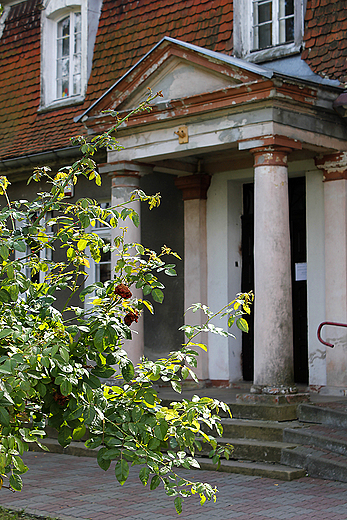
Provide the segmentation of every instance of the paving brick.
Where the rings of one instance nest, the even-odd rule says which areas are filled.
[[[53,516],[63,520],[146,520],[173,520],[176,516],[172,498],[167,497],[160,488],[153,492],[142,485],[138,478],[136,468],[131,468],[128,481],[122,488],[116,481],[112,469],[106,473],[98,467],[95,459],[54,454],[42,453],[38,454],[29,453],[24,456],[30,469],[24,476],[24,487],[22,492],[13,494],[3,489],[0,495],[0,504],[9,507]],[[287,482],[278,482],[265,478],[209,472],[189,472],[184,469],[183,474],[195,480],[199,479],[218,486],[219,492],[216,504],[210,503],[200,506],[198,497],[184,500],[183,513],[179,518],[185,520],[286,520],[347,520],[347,484],[310,478],[302,478],[297,481]]]

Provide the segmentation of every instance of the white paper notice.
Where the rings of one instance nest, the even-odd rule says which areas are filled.
[[[307,280],[307,264],[306,262],[304,263],[295,263],[295,281],[302,281]]]

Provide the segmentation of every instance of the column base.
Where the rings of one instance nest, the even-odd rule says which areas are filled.
[[[294,394],[298,393],[298,389],[297,388],[294,384],[290,386],[284,385],[280,385],[276,386],[274,385],[257,385],[253,384],[250,390],[251,394],[274,395],[281,395]]]
[[[276,392],[272,390],[279,390],[272,387],[260,387],[259,385],[255,385],[258,392],[254,393],[254,385],[251,389],[251,393],[238,394],[236,397],[236,402],[241,403],[273,405],[281,405],[290,404],[290,405],[302,403],[310,401],[310,393],[298,393],[296,387],[284,387],[280,387],[281,392]],[[293,392],[294,388],[297,392]]]

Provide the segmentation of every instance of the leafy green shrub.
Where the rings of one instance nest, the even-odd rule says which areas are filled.
[[[208,316],[204,327],[183,327],[188,343],[167,358],[153,362],[145,359],[135,368],[122,346],[125,339],[131,339],[131,324],[139,319],[145,307],[152,312],[152,305],[144,298],[150,294],[157,303],[163,300],[163,285],[157,280],[157,273],[163,271],[170,276],[175,275],[174,264],[165,262],[164,258],[178,255],[165,246],[159,254],[138,244],[127,244],[124,229],[110,246],[90,229],[98,223],[113,229],[128,217],[138,226],[138,214],[126,204],[103,210],[95,200],[84,198],[73,204],[64,198],[64,187],[83,176],[99,185],[101,181],[93,157],[98,147],[120,148],[111,133],[124,121],[118,119],[113,128],[88,142],[82,137],[76,138],[82,153],[82,159],[52,175],[48,168],[36,168],[30,180],[46,179],[48,188],[33,200],[10,201],[7,192],[9,182],[6,177],[0,177],[0,193],[7,201],[0,213],[0,375],[0,483],[15,490],[22,489],[21,475],[28,470],[21,457],[31,442],[41,443],[46,423],[59,431],[58,442],[65,447],[72,441],[81,439],[88,428],[90,437],[85,446],[99,449],[97,459],[101,468],[107,470],[114,459],[116,477],[122,486],[127,480],[130,464],[139,466],[139,478],[153,490],[162,482],[166,493],[175,497],[176,512],[181,513],[183,497],[199,492],[202,502],[216,498],[216,489],[205,483],[194,482],[178,477],[177,468],[199,467],[194,455],[201,448],[200,439],[212,445],[211,457],[217,463],[221,455],[229,456],[229,449],[218,448],[215,439],[199,429],[202,422],[221,435],[222,430],[218,413],[219,409],[228,410],[226,405],[216,400],[196,397],[163,408],[153,385],[159,381],[170,382],[175,391],[180,391],[180,381],[190,376],[195,380],[196,352],[192,347],[203,346],[193,341],[202,330],[225,335],[230,334],[210,323],[214,316],[208,308],[200,304],[194,305],[194,310],[200,309]],[[111,251],[117,258],[113,279],[88,285],[85,269],[90,257],[96,262],[100,261],[102,252]],[[230,326],[235,318],[242,331],[248,328],[242,314],[249,312],[250,295],[241,295],[217,314],[228,315]],[[137,189],[130,198],[147,202],[151,209],[160,203],[159,195],[149,196]],[[65,263],[46,259],[45,251],[63,249],[66,253]],[[58,310],[55,304],[57,291],[62,291],[66,298],[64,307]],[[144,299],[133,298],[132,287],[143,288]],[[78,293],[82,306],[70,306],[71,297]],[[83,305],[84,299],[93,295],[92,309],[86,310]],[[149,109],[152,95],[136,111]],[[111,385],[101,383],[100,377],[115,380]]]

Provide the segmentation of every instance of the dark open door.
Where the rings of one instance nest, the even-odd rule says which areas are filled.
[[[241,291],[244,292],[254,291],[254,184],[243,184],[243,204],[242,227],[242,264]],[[253,381],[254,373],[254,312],[251,312],[251,314],[247,319],[249,326],[249,333],[242,333],[242,368],[244,381]],[[251,310],[254,311],[254,307]]]
[[[306,204],[305,177],[289,179],[289,206],[291,249],[292,283],[293,318],[294,377],[296,383],[308,383],[308,356],[307,333],[307,284],[305,275],[306,261]],[[254,184],[244,184],[243,189],[242,243],[242,272],[241,289],[243,293],[254,289]],[[248,334],[243,333],[242,346],[243,377],[245,381],[253,381],[254,347],[254,322],[252,314],[249,320],[250,330]]]
[[[294,378],[296,383],[308,384],[308,357],[307,322],[307,292],[306,269],[306,200],[305,177],[289,179],[289,205],[291,248],[292,284],[293,324],[294,366]]]

